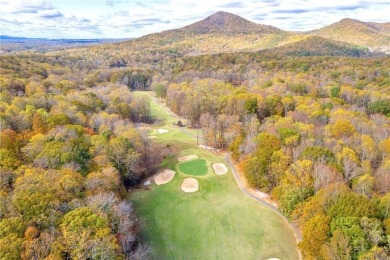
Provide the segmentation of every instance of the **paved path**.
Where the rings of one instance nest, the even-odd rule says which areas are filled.
[[[251,197],[260,203],[269,208],[279,215],[281,217],[287,222],[294,232],[294,235],[298,244],[302,239],[302,236],[300,231],[298,227],[294,224],[289,222],[289,220],[274,206],[270,204],[265,201],[257,194],[247,189],[241,177],[233,163],[232,163],[230,158],[230,154],[225,155],[225,160],[231,169],[234,177],[239,188],[243,193],[250,197]],[[301,253],[298,249],[300,259],[302,259]]]

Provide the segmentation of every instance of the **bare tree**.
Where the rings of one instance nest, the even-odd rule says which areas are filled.
[[[131,259],[138,260],[140,260],[147,259],[149,254],[150,254],[151,249],[147,246],[143,244],[139,244],[137,248],[131,255]]]
[[[343,182],[343,179],[342,175],[333,168],[322,162],[316,162],[314,165],[314,172],[313,176],[314,180],[314,187],[316,191],[320,190],[320,189],[324,188],[333,183],[339,182]]]
[[[361,174],[360,168],[358,166],[356,162],[349,158],[344,158],[342,162],[343,162],[344,168],[344,176],[346,181],[348,182],[352,180],[354,178]]]
[[[99,210],[105,213],[108,213],[113,210],[114,207],[119,201],[118,197],[112,192],[106,192],[102,193],[98,193],[97,195],[87,197],[86,202],[86,203],[90,208],[94,209]]]
[[[204,113],[203,113],[200,118],[200,124],[203,130],[204,136],[205,145],[208,146],[209,144],[209,136],[210,128],[212,124],[215,120],[215,118],[208,112]]]
[[[134,245],[137,241],[136,235],[133,230],[134,224],[134,217],[132,205],[126,201],[122,201],[114,207],[115,214],[119,220],[118,227],[118,236],[119,240],[122,250],[125,255],[127,259],[130,258],[133,253]]]

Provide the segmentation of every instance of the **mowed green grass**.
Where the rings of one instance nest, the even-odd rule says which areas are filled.
[[[199,191],[192,193],[184,193],[180,188],[180,184],[187,175],[178,170],[174,178],[170,183],[158,186],[153,183],[150,190],[138,190],[129,194],[129,198],[132,202],[141,223],[141,241],[151,246],[151,259],[266,259],[274,257],[282,259],[299,259],[294,237],[290,227],[277,214],[244,194],[239,190],[229,169],[226,175],[218,176],[213,173],[211,167],[207,167],[207,175],[195,176],[199,182]],[[196,140],[184,134],[176,127],[171,124],[177,120],[169,115],[160,104],[152,103],[152,114],[161,116],[165,120],[157,128],[169,129],[169,133],[159,135],[157,139],[153,140],[164,145],[170,144],[178,147],[180,152],[167,156],[161,165],[161,169],[169,168],[174,169],[180,167],[177,158],[181,156],[195,154],[204,159],[207,165],[219,162],[224,162],[223,156],[214,154],[204,149],[196,147]],[[139,95],[147,95],[147,93],[135,93]]]
[[[208,170],[208,168],[205,160],[203,159],[196,159],[189,161],[180,163],[179,166],[180,171],[188,175],[198,176],[207,174]]]

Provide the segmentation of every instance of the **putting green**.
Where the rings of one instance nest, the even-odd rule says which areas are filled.
[[[179,170],[188,175],[198,176],[205,175],[206,175],[208,171],[208,168],[205,160],[203,159],[197,159],[193,160],[185,162],[179,164]]]

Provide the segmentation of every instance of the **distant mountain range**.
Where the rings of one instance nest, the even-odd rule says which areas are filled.
[[[97,44],[107,43],[111,43],[123,41],[129,39],[58,39],[38,38],[16,37],[5,35],[0,35],[0,41],[1,45],[0,52],[9,52],[31,50],[40,51],[44,51],[61,49],[87,46]]]
[[[367,23],[357,20],[347,18],[318,30],[310,31],[308,34],[343,42],[351,44],[373,48],[390,47],[390,23]]]
[[[15,42],[26,41],[38,41],[57,42],[80,43],[84,43],[109,42],[116,42],[121,41],[128,40],[128,38],[124,38],[120,39],[115,38],[109,39],[111,38],[93,39],[59,39],[39,38],[17,37],[16,37],[5,35],[0,35],[0,40],[3,41],[11,41]]]
[[[129,57],[133,55],[144,55],[155,56],[150,59],[159,59],[157,53],[166,53],[169,57],[234,52],[244,52],[262,51],[287,55],[319,55],[364,57],[380,54],[390,54],[390,23],[368,23],[351,19],[345,19],[317,30],[305,32],[290,32],[271,26],[254,23],[234,14],[223,12],[217,12],[209,17],[179,29],[175,29],[147,35],[134,39],[119,42],[112,44],[98,44],[91,47],[91,52],[102,53],[118,53],[117,59],[121,58],[119,54],[124,53]],[[105,43],[106,40],[97,40],[98,42],[91,40],[74,40],[76,43],[87,44]],[[111,39],[110,43],[116,41]],[[3,43],[3,36],[0,37]],[[60,40],[64,41],[73,41],[71,40]]]
[[[320,29],[307,32],[291,32],[282,30],[272,26],[257,24],[231,13],[223,12],[217,12],[211,16],[182,28],[155,33],[132,40],[115,44],[115,48],[128,48],[136,52],[148,50],[160,51],[169,50],[180,55],[196,55],[228,52],[268,50],[275,49],[278,53],[282,52],[298,54],[317,55],[356,56],[368,56],[372,53],[390,53],[390,23],[367,23],[351,19],[345,19]]]
[[[310,36],[299,41],[291,43],[278,47],[268,49],[259,51],[265,53],[292,56],[339,56],[362,57],[367,57],[380,56],[384,54],[377,51],[371,51],[367,48],[363,47],[355,46],[345,43],[317,36]]]

